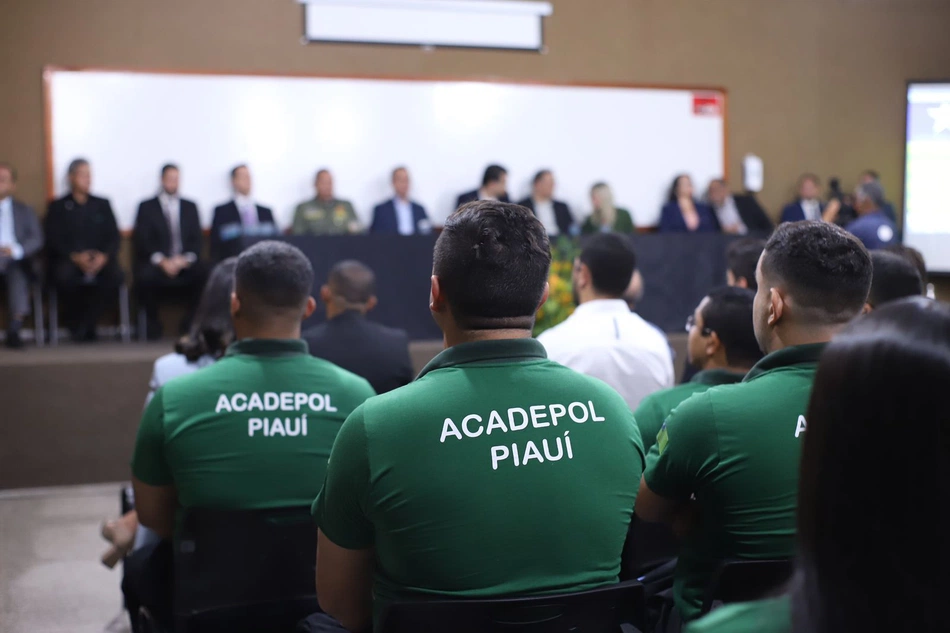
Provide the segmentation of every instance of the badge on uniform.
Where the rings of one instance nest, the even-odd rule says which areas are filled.
[[[668,434],[665,422],[661,429],[656,438],[658,448],[658,452],[662,455],[665,449],[668,444]]]
[[[346,208],[342,205],[337,205],[334,209],[333,213],[334,217],[333,219],[335,224],[341,224],[346,221],[347,217],[347,213]]]

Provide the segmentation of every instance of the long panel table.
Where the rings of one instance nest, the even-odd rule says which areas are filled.
[[[331,236],[319,237],[295,236],[280,238],[297,246],[310,258],[315,270],[314,297],[325,282],[333,264],[346,259],[359,260],[376,271],[379,304],[368,316],[381,323],[406,330],[412,340],[441,339],[441,333],[431,318],[428,307],[434,236],[400,236],[366,235],[362,236]],[[637,309],[638,313],[667,332],[681,332],[687,318],[704,295],[711,289],[726,282],[725,248],[734,237],[717,234],[646,234],[630,236],[637,255],[638,267],[644,279],[645,294]],[[321,305],[304,327],[322,322],[325,316]]]

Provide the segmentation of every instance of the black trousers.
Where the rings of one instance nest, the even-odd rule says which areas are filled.
[[[87,279],[81,270],[70,261],[60,261],[53,266],[53,281],[62,300],[66,324],[77,337],[92,336],[103,311],[108,304],[117,300],[118,289],[123,280],[123,274],[113,258],[103,268],[93,279]]]
[[[136,295],[146,314],[149,332],[161,334],[161,328],[158,318],[159,306],[163,299],[174,298],[185,302],[185,314],[180,324],[180,334],[185,333],[190,327],[208,275],[208,267],[202,262],[198,261],[182,271],[174,278],[168,277],[159,266],[149,264],[139,269],[136,276]]]
[[[173,591],[173,551],[171,541],[164,540],[155,544],[147,545],[134,551],[124,559],[122,586],[126,608],[129,614],[133,633],[140,633],[139,620],[138,615],[141,607],[145,607],[156,622],[166,630],[171,630],[173,626],[172,597]]]

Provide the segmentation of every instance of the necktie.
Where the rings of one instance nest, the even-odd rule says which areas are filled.
[[[247,203],[245,203],[241,211],[243,222],[245,226],[254,226],[257,222],[257,214],[255,206]]]
[[[173,257],[181,254],[181,246],[179,222],[173,216],[171,205],[170,201],[166,201],[163,205],[166,218],[170,232],[170,250]]]

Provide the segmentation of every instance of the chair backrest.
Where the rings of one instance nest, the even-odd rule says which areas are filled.
[[[633,580],[593,590],[560,595],[490,599],[404,602],[391,604],[381,615],[379,633],[413,633],[450,631],[454,633],[619,633],[621,624],[641,625],[644,613],[644,587]]]
[[[788,559],[753,561],[741,560],[724,562],[717,571],[707,589],[702,611],[703,614],[708,613],[716,603],[725,604],[750,601],[762,598],[778,589],[790,579],[794,568],[793,561]]]
[[[208,509],[190,509],[185,511],[174,555],[174,596],[175,630],[180,633],[190,631],[239,633],[243,632],[292,631],[297,621],[319,609],[315,592],[316,529],[310,517],[309,508],[283,508],[251,511],[232,511]]]
[[[639,578],[656,567],[672,560],[677,556],[680,548],[679,542],[675,536],[670,525],[663,523],[657,523],[645,522],[634,515],[632,519],[623,551],[621,575],[622,580]]]

